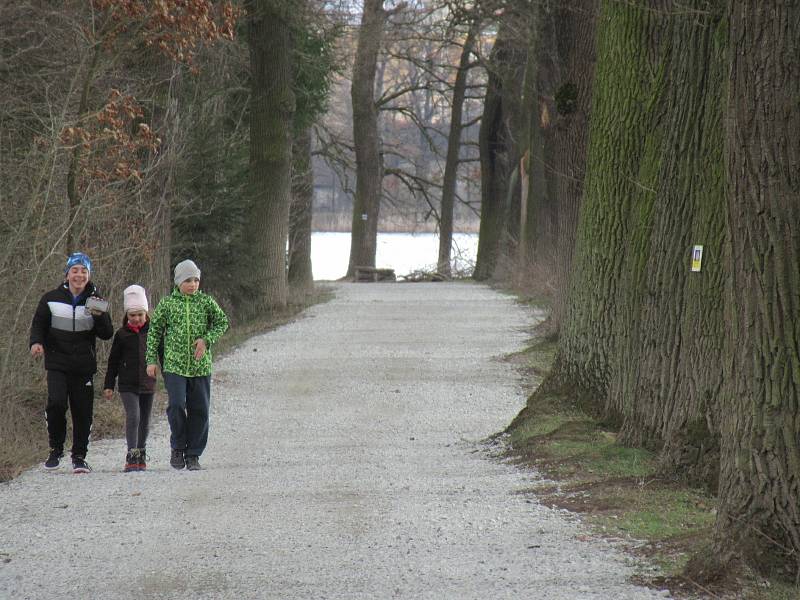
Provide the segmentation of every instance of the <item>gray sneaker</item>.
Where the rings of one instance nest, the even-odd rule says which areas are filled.
[[[202,470],[200,465],[198,456],[186,456],[185,461],[187,470],[195,471],[198,470]]]
[[[173,449],[171,453],[170,464],[173,468],[178,469],[183,469],[186,465],[186,459],[184,455],[184,451],[179,449]]]

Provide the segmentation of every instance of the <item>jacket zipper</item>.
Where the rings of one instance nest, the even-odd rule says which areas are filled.
[[[192,353],[190,322],[189,297],[187,294],[184,299],[186,319],[186,328],[187,342],[189,350],[187,357],[187,362],[186,366],[187,370],[187,373],[190,372]]]

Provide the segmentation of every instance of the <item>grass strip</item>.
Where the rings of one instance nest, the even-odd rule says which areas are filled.
[[[690,557],[703,552],[710,546],[717,506],[716,498],[702,490],[688,487],[678,477],[660,472],[657,455],[645,449],[624,447],[617,443],[616,431],[581,408],[587,404],[575,390],[546,381],[557,351],[557,340],[550,338],[535,338],[529,347],[508,357],[523,374],[531,391],[527,404],[506,430],[509,459],[542,473],[543,482],[529,491],[543,504],[580,513],[593,534],[624,541],[632,553],[644,559],[634,581],[661,589],[668,587],[675,598],[714,598],[760,600],[795,600],[800,598],[800,588],[775,581],[768,581],[746,571],[712,589],[702,587],[684,577],[684,569]],[[545,380],[547,388],[538,385]]]

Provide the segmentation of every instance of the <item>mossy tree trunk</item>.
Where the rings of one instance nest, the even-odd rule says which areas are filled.
[[[250,154],[248,192],[251,205],[244,231],[245,246],[252,252],[252,259],[246,262],[247,280],[241,283],[250,286],[252,293],[242,311],[247,319],[285,307],[287,300],[286,254],[290,197],[292,144],[291,129],[295,104],[292,83],[290,30],[285,7],[277,0],[252,0],[247,4],[249,23],[248,29],[251,65],[250,138]]]
[[[717,524],[717,552],[728,557],[732,548],[743,551],[748,560],[765,572],[780,573],[800,584],[800,270],[800,46],[800,3],[787,1],[765,2],[749,0],[731,3],[730,23],[728,116],[726,126],[728,193],[727,211],[730,245],[727,323],[728,349],[724,372],[726,384],[722,428],[723,436],[720,481],[720,509]]]
[[[550,333],[558,333],[564,317],[585,173],[595,62],[595,34],[599,0],[573,0],[569,2],[546,3],[541,6],[538,18],[536,93],[535,114],[531,124],[530,174],[524,241],[523,267],[534,280],[533,285],[549,294],[553,303],[548,325]]]
[[[695,11],[678,10],[671,2],[655,1],[633,5],[604,2],[598,35],[598,57],[589,154],[574,273],[558,359],[558,373],[595,396],[595,411],[622,425],[621,442],[665,449],[664,466],[689,472],[713,486],[718,458],[716,407],[721,381],[723,266],[720,259],[724,240],[721,120],[722,110],[724,36],[720,29],[722,6],[699,1]],[[701,273],[689,273],[692,245],[704,244],[706,263]]]
[[[524,88],[530,41],[529,30],[531,10],[523,7],[518,10],[508,10],[502,16],[496,40],[490,56],[488,81],[479,135],[479,144],[481,171],[481,214],[478,249],[473,277],[479,281],[493,278],[501,255],[508,255],[509,233],[516,234],[519,230],[520,179],[517,171],[521,156],[529,142],[526,126],[529,111],[525,109]]]
[[[307,293],[313,290],[313,278],[311,256],[312,217],[313,199],[313,174],[311,162],[311,128],[306,128],[295,135],[292,148],[293,160],[292,187],[292,198],[290,208],[288,258],[288,282],[292,290],[302,293]]]
[[[724,180],[723,137],[725,29],[722,18],[724,2],[699,0],[681,5],[694,11],[679,10],[667,5],[664,27],[663,93],[653,128],[662,132],[658,172],[655,180],[641,285],[636,287],[632,306],[639,309],[626,320],[628,327],[619,349],[619,367],[610,385],[608,405],[624,419],[620,439],[623,443],[662,449],[662,466],[715,490],[719,456],[717,407],[722,379],[721,365],[724,334],[723,309],[723,283],[726,271],[722,258],[724,243]],[[696,243],[704,247],[702,271],[690,272],[692,249]]]
[[[353,276],[357,266],[375,267],[377,243],[377,228],[382,194],[383,162],[381,151],[381,141],[378,129],[378,115],[375,101],[376,69],[378,55],[381,47],[386,16],[382,0],[364,0],[363,10],[353,71],[351,98],[353,113],[353,135],[356,159],[356,192],[354,201],[352,221],[351,246],[347,276]]]
[[[556,376],[564,377],[596,398],[596,410],[602,411],[612,379],[617,370],[621,344],[626,341],[638,308],[635,304],[647,258],[647,245],[654,195],[653,191],[659,165],[660,133],[654,127],[658,100],[663,85],[662,44],[663,15],[660,2],[623,3],[603,1],[597,29],[597,56],[586,176],[580,212],[572,278],[555,371]]]

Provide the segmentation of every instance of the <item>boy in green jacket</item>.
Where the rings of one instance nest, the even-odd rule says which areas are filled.
[[[199,458],[208,440],[212,357],[210,349],[228,328],[228,319],[215,300],[209,295],[199,290],[201,272],[194,262],[187,259],[176,265],[174,272],[175,288],[171,294],[161,300],[151,316],[146,353],[147,375],[156,377],[160,343],[164,342],[163,374],[168,396],[167,416],[171,431],[171,466],[177,469],[200,470]]]

